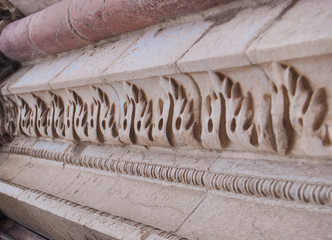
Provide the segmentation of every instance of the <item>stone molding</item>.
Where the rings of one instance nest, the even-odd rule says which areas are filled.
[[[323,56],[318,48],[317,53],[301,48],[301,42],[284,48],[301,49],[302,57],[293,59],[291,54],[278,57],[278,62],[259,55],[267,49],[275,51],[281,47],[263,40],[276,28],[282,33],[289,31],[284,23],[292,21],[298,11],[305,9],[312,15],[324,8],[325,4],[318,4],[312,9],[309,0],[298,1],[284,1],[257,6],[245,7],[241,12],[238,8],[220,7],[210,11],[208,18],[167,26],[160,26],[141,32],[131,34],[115,43],[106,43],[93,49],[76,52],[32,66],[26,66],[16,75],[3,84],[1,136],[15,136],[24,135],[32,137],[60,138],[71,141],[88,142],[109,145],[135,145],[168,147],[175,148],[185,146],[193,148],[221,151],[228,150],[273,153],[292,156],[308,156],[324,158],[331,158],[332,148],[332,132],[330,104],[332,91],[329,85],[329,73],[331,57],[329,50]],[[239,29],[252,27],[253,16],[261,19],[253,29],[243,34],[244,42],[229,50],[235,52],[226,54],[224,48],[208,51],[202,51],[216,45],[221,40],[218,33],[228,33],[235,23]],[[229,21],[219,25],[214,11],[223,11],[223,16],[232,13]],[[320,32],[324,32],[327,21],[323,11],[319,18],[321,30],[317,35],[317,44],[321,44]],[[186,33],[182,39],[184,44],[178,38],[180,32]],[[289,36],[291,41],[298,41],[297,36]],[[311,41],[312,49],[316,49],[315,41]],[[242,16],[249,16],[249,20],[244,21]],[[164,42],[165,48],[157,47]],[[266,19],[266,11],[271,12]],[[304,33],[313,29],[303,29]],[[328,41],[330,35],[324,36]],[[148,43],[152,48],[146,49]],[[142,53],[145,59],[141,60]]]
[[[77,158],[74,153],[66,152],[53,151],[31,147],[10,145],[6,145],[1,148],[2,153],[18,154],[31,157],[61,162],[72,165],[117,173],[139,177],[148,178],[169,182],[181,183],[203,188],[207,190],[217,190],[258,197],[265,197],[305,203],[311,203],[321,205],[332,205],[332,185],[310,183],[309,179],[305,182],[300,182],[296,180],[284,180],[271,177],[264,177],[244,176],[228,173],[219,173],[211,171],[202,170],[198,170],[190,168],[164,166],[160,164],[147,163],[119,160],[94,156],[80,156]]]
[[[290,224],[298,214],[312,224],[317,225],[326,237],[329,231],[329,224],[321,225],[323,219],[329,222],[331,211],[331,190],[330,179],[331,165],[328,161],[312,163],[309,158],[305,163],[304,159],[290,159],[286,156],[278,160],[276,155],[256,155],[251,159],[241,159],[235,151],[232,155],[222,155],[186,149],[177,153],[156,148],[147,149],[127,146],[112,147],[89,144],[75,144],[63,141],[40,140],[29,137],[20,137],[1,148],[0,169],[0,177],[8,182],[40,191],[87,207],[147,224],[177,235],[195,239],[195,234],[189,232],[190,228],[201,228],[198,223],[191,224],[192,218],[197,220],[195,216],[204,212],[205,218],[199,217],[204,225],[213,223],[216,216],[211,215],[214,209],[221,218],[226,210],[232,213],[226,216],[229,226],[234,226],[231,219],[239,213],[248,211],[247,204],[256,206],[248,212],[247,217],[253,216],[261,218],[260,221],[267,216],[282,217]],[[63,216],[61,211],[66,212],[67,205],[55,206],[37,195],[21,194],[5,202],[5,198],[16,192],[4,187],[7,192],[0,196],[3,209],[17,209],[18,212],[22,212],[19,207],[25,204],[26,199],[33,201],[38,200],[35,204],[37,211],[43,211],[40,216],[54,222],[48,215],[50,210],[63,220],[72,215]],[[87,216],[77,208],[72,210],[75,220],[85,215],[84,222],[92,223],[95,215],[90,212]],[[210,235],[216,228],[206,228],[199,234],[203,238],[214,238],[219,235]],[[305,224],[291,229],[288,234],[297,234],[308,229]],[[241,206],[220,209],[224,204],[240,201]],[[262,208],[267,208],[273,212],[256,214]],[[22,215],[16,214],[17,220],[24,220]],[[279,213],[281,209],[288,209],[286,213]],[[318,235],[309,230],[310,236]],[[89,231],[94,230],[92,226],[88,225]],[[210,204],[212,209],[204,210]],[[40,230],[44,235],[49,231]],[[98,222],[94,227],[101,227]],[[19,201],[16,206],[13,202]],[[251,229],[246,226],[246,231]]]
[[[146,79],[85,86],[67,89],[26,93],[3,96],[2,104],[5,114],[2,133],[14,136],[23,135],[34,137],[59,138],[71,141],[89,142],[108,145],[133,145],[172,147],[186,146],[209,149],[240,149],[248,151],[258,151],[282,154],[292,153],[301,154],[316,156],[331,156],[332,150],[331,138],[332,134],[332,124],[326,120],[328,108],[328,94],[323,86],[311,87],[312,82],[288,65],[272,63],[270,86],[254,94],[250,91],[244,91],[241,82],[237,82],[219,72],[212,71],[200,73],[200,78],[195,75],[181,74],[170,76],[161,76],[157,79]],[[309,149],[315,145],[315,153]]]
[[[285,239],[329,239],[331,234],[332,172],[332,114],[331,110],[332,88],[330,77],[332,70],[331,20],[330,15],[331,1],[285,0],[251,4],[241,5],[237,2],[146,29],[121,36],[116,42],[105,41],[93,46],[39,62],[27,63],[16,73],[1,83],[0,134],[2,138],[0,165],[0,177],[6,181],[40,191],[88,207],[143,223],[183,237],[205,239],[264,239],[273,237]],[[0,195],[0,203],[11,204],[7,199],[10,192]],[[42,215],[49,219],[46,206]],[[12,196],[13,201],[20,200],[20,196]],[[21,201],[16,206],[26,206]]]
[[[146,239],[153,239],[153,235],[161,237],[160,239],[181,240],[187,239],[151,226],[135,221],[117,216],[109,213],[100,211],[96,209],[73,202],[41,191],[9,182],[5,180],[0,178],[0,183],[7,185],[25,192],[25,194],[40,198],[42,200],[46,201],[55,202],[60,205],[64,205],[68,208],[67,210],[74,212],[80,212],[81,216],[85,214],[95,219],[99,217],[103,218],[105,225],[110,222],[114,225],[121,225],[121,224],[130,226],[139,231],[142,236],[145,236]],[[43,227],[43,223],[39,222],[37,226],[31,225],[23,220],[25,225],[30,227],[33,229],[40,227]],[[15,219],[15,213],[19,214],[14,211],[14,213],[9,211],[5,214],[7,214]],[[131,232],[126,232],[125,234],[126,236],[122,239],[131,239],[130,236]],[[39,203],[35,203],[31,199],[29,204],[33,206]],[[113,232],[112,235],[117,235],[121,234],[121,232]],[[62,237],[60,232],[58,236],[51,236],[54,237]],[[63,218],[67,220],[68,217],[64,216]],[[3,191],[0,191],[0,195],[4,193]],[[18,219],[19,223],[23,219]],[[81,234],[84,238],[84,233],[80,233]],[[49,209],[47,210],[53,212],[53,210]],[[57,214],[61,215],[61,211]],[[81,224],[76,220],[78,224]]]

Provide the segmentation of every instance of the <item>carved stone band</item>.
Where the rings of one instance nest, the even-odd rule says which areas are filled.
[[[273,77],[266,88],[266,92],[253,93],[242,88],[242,84],[218,72],[208,72],[190,76],[185,74],[153,79],[119,82],[51,91],[45,91],[3,96],[2,102],[4,116],[2,124],[2,135],[23,135],[35,137],[58,138],[74,141],[99,143],[112,145],[135,144],[147,146],[160,146],[167,147],[190,146],[195,148],[218,149],[243,149],[251,151],[274,152],[281,154],[289,153],[295,148],[294,154],[302,154],[327,156],[332,153],[331,139],[332,133],[332,125],[325,119],[328,109],[327,94],[324,88],[313,88],[307,78],[296,71],[290,66],[273,63]],[[317,151],[310,151],[313,146]]]
[[[186,184],[205,188],[208,190],[218,190],[240,194],[262,197],[281,199],[289,201],[296,201],[304,203],[312,203],[322,205],[332,205],[332,186],[318,184],[314,184],[292,181],[288,181],[277,179],[240,176],[229,174],[224,174],[187,168],[171,167],[153,164],[116,160],[109,158],[81,156],[76,161],[73,153],[52,151],[21,146],[5,146],[0,150],[4,153],[18,154],[43,159],[62,162],[67,164],[123,174],[160,180],[162,181]]]

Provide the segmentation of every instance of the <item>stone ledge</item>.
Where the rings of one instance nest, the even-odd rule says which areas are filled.
[[[127,240],[134,239],[159,240],[168,239],[175,240],[186,239],[147,225],[120,217],[69,201],[69,200],[61,198],[33,189],[8,182],[0,179],[0,191],[1,211],[11,218],[50,239],[61,239],[65,240],[70,239],[110,239],[108,240],[121,239]]]
[[[246,52],[251,62],[255,64],[264,62],[277,61],[283,61],[291,59],[296,59],[322,55],[331,53],[332,49],[331,45],[332,39],[331,28],[332,20],[331,13],[324,9],[332,9],[332,1],[317,1],[303,0],[297,2],[291,9],[284,14],[280,20],[275,22],[269,29],[256,39]]]
[[[3,148],[0,160],[0,177],[5,187],[1,187],[0,202],[4,209],[17,209],[8,212],[8,216],[30,226],[20,213],[23,206],[29,216],[39,209],[38,219],[47,219],[45,223],[31,223],[35,228],[48,226],[48,221],[70,221],[86,227],[85,234],[93,230],[118,239],[113,234],[119,234],[124,237],[132,236],[138,240],[137,230],[126,227],[126,225],[134,226],[169,239],[178,239],[176,235],[172,236],[166,232],[134,223],[136,221],[175,233],[183,237],[209,239],[218,237],[231,238],[242,238],[244,234],[257,239],[260,230],[265,237],[274,235],[289,238],[300,239],[306,236],[329,236],[332,197],[331,174],[331,164],[320,162],[315,164],[303,161],[266,161],[262,160],[236,159],[235,152],[233,158],[216,157],[220,154],[203,153],[199,154],[185,150],[186,154],[167,151],[134,149],[122,147],[84,146],[69,143],[38,140],[31,138],[19,138]],[[98,223],[107,221],[115,221],[112,229],[108,229],[108,225]],[[46,234],[55,234],[46,227],[37,231]],[[270,228],[266,221],[276,224],[282,222],[278,228]],[[234,227],[241,223],[237,221],[243,221],[241,231],[234,231]],[[257,224],[257,230],[250,233],[252,224]],[[63,230],[56,234],[70,234],[71,231]],[[50,214],[58,216],[58,220],[53,220]],[[302,224],[295,224],[300,216]],[[14,189],[8,188],[8,184],[12,184]],[[24,207],[26,203],[35,207]],[[308,226],[316,226],[314,231]],[[128,218],[133,220],[121,221]],[[57,228],[62,224],[55,224]]]
[[[63,164],[74,167],[71,171],[78,167],[84,169],[93,169],[102,174],[117,174],[142,178],[148,181],[155,180],[167,183],[183,184],[200,188],[205,191],[214,190],[219,190],[223,192],[231,192],[243,195],[272,198],[303,203],[309,203],[321,205],[332,205],[332,199],[331,172],[332,166],[329,161],[324,161],[313,163],[304,159],[289,159],[285,158],[281,161],[277,157],[256,154],[255,160],[239,157],[237,153],[229,153],[227,157],[211,152],[202,152],[186,149],[174,151],[159,149],[153,149],[148,150],[123,147],[111,147],[74,144],[37,140],[26,138],[19,138],[13,143],[5,145],[1,152],[10,154],[9,160],[3,162],[2,178],[15,179],[12,175],[7,175],[12,171],[16,172],[18,162],[13,166],[11,159],[17,154],[23,157],[20,161],[23,167],[27,164],[26,155],[34,159],[51,160],[47,163],[38,160],[36,164],[55,166]]]
[[[251,65],[250,59],[246,55],[245,51],[264,31],[270,27],[292,2],[293,1],[279,1],[279,4],[271,3],[258,7],[247,8],[242,10],[238,8],[228,10],[221,14],[219,17],[229,16],[228,22],[219,24],[217,16],[215,17],[217,20],[213,27],[193,46],[188,51],[177,63],[182,72],[198,72],[212,70],[216,70]]]
[[[205,199],[196,210],[181,227],[176,233],[195,239],[261,239],[294,239],[298,240],[305,239],[327,239],[331,238],[331,214],[330,210],[324,209],[312,209],[309,207],[296,207],[287,204],[281,206],[276,202],[271,200],[259,201],[255,199],[243,198],[237,195],[229,194],[225,194],[218,192],[210,192]]]

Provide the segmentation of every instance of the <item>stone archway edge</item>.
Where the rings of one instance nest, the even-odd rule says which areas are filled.
[[[8,57],[17,61],[25,61],[51,54],[56,54],[78,48],[86,45],[92,42],[139,29],[158,23],[170,18],[191,13],[209,8],[220,4],[230,2],[234,0],[170,0],[166,1],[154,0],[143,0],[136,1],[124,0],[110,0],[106,1],[100,0],[93,1],[87,0],[63,0],[45,9],[14,22],[6,26],[0,37],[0,50]]]

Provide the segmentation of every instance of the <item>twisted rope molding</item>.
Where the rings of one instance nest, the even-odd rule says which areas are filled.
[[[188,239],[176,235],[148,225],[132,220],[114,215],[110,213],[100,211],[96,209],[76,203],[69,200],[65,199],[34,189],[33,189],[13,183],[7,181],[1,178],[0,177],[0,182],[20,189],[24,191],[26,191],[37,194],[48,199],[50,199],[69,206],[73,208],[77,208],[81,210],[85,210],[88,214],[97,214],[104,217],[111,218],[112,220],[120,222],[140,229],[144,231],[147,231],[162,237],[172,240],[183,240]]]
[[[27,155],[33,157],[61,162],[81,167],[91,168],[123,174],[154,179],[171,182],[186,184],[194,186],[203,187],[209,190],[218,190],[251,196],[264,197],[294,201],[305,203],[311,203],[321,205],[332,205],[332,186],[315,184],[301,183],[293,181],[280,180],[265,178],[239,176],[228,174],[217,173],[185,168],[170,167],[153,164],[114,160],[107,158],[84,156],[75,158],[73,153],[69,153],[59,152],[20,146],[7,146],[2,146],[1,151],[5,153],[10,153],[23,155]]]

